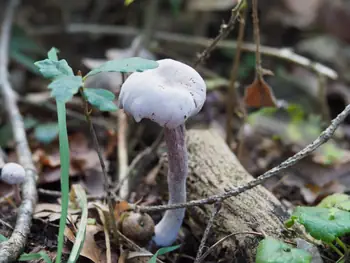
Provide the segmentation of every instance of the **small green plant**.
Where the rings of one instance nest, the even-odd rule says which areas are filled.
[[[340,263],[343,257],[349,253],[348,245],[343,243],[340,238],[350,233],[350,197],[343,194],[335,194],[325,198],[317,207],[297,207],[294,211],[289,220],[285,222],[286,227],[291,227],[296,223],[303,225],[307,233],[315,239],[320,240],[334,250],[341,258],[339,261]]]
[[[287,263],[285,262],[292,263],[311,263],[312,255],[304,250],[295,248],[283,242],[278,240],[271,237],[267,237],[260,242],[257,251],[256,263]]]
[[[297,207],[289,219],[284,223],[287,228],[291,227],[296,223],[303,225],[307,233],[316,240],[320,240],[331,248],[340,256],[339,263],[344,262],[345,255],[348,255],[349,251],[348,245],[343,243],[340,238],[350,233],[350,196],[343,194],[334,194],[325,198],[315,207]],[[284,262],[293,263],[310,263],[312,259],[313,255],[302,249],[295,248],[279,240],[277,240],[271,237],[267,237],[260,242],[257,250],[256,263],[280,263]]]
[[[61,169],[61,193],[62,197],[61,202],[62,207],[59,228],[56,263],[60,263],[61,261],[64,242],[64,233],[68,211],[69,201],[69,146],[66,119],[66,103],[76,94],[80,92],[86,101],[97,108],[102,111],[114,111],[118,109],[113,102],[115,98],[114,94],[108,90],[100,89],[88,89],[84,87],[84,82],[87,77],[103,72],[119,72],[123,73],[139,71],[140,72],[158,67],[157,62],[136,57],[119,60],[109,61],[97,68],[92,70],[84,78],[79,74],[75,75],[72,69],[64,59],[58,60],[58,49],[52,48],[48,53],[47,59],[35,62],[41,74],[46,78],[52,80],[48,87],[51,91],[51,94],[56,100],[58,119],[58,128]],[[75,192],[83,210],[82,221],[70,256],[68,262],[72,263],[76,262],[85,239],[85,230],[87,217],[87,213],[85,201],[86,197],[80,191]]]

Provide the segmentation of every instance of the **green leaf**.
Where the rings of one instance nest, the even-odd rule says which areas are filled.
[[[84,79],[89,76],[97,74],[101,72],[120,72],[124,73],[131,72],[142,72],[149,69],[153,69],[158,67],[158,62],[151,60],[145,59],[138,57],[133,57],[129,58],[115,60],[112,60],[105,63],[89,72],[84,78]]]
[[[53,141],[57,138],[58,134],[58,127],[57,123],[48,123],[44,124],[41,124],[36,127],[34,131],[34,135],[37,140],[42,143],[47,144],[51,143]]]
[[[283,242],[270,237],[267,237],[259,243],[257,250],[256,263],[310,263],[312,258],[311,254],[301,249],[294,248]]]
[[[33,260],[42,259],[47,263],[52,263],[51,259],[50,258],[44,251],[41,251],[37,253],[30,253],[28,254],[24,253],[19,257],[18,261],[29,261]]]
[[[350,196],[345,194],[338,193],[334,193],[336,194],[330,195],[325,198],[317,205],[318,207],[329,208],[338,208],[338,209],[350,212]]]
[[[297,207],[294,211],[289,221],[288,219],[289,226],[292,226],[296,221],[303,225],[309,234],[316,239],[321,240],[327,243],[333,242],[337,237],[340,237],[350,232],[350,213],[336,208],[310,207]]]
[[[48,59],[55,61],[58,61],[58,56],[59,50],[57,48],[53,47],[48,51],[47,56],[48,54]]]
[[[8,240],[6,237],[0,234],[0,243]]]
[[[84,243],[86,234],[86,228],[88,220],[88,207],[86,194],[84,190],[81,185],[77,184],[73,186],[74,192],[77,198],[77,200],[81,209],[82,209],[82,213],[80,222],[74,244],[69,257],[68,262],[69,263],[75,263],[80,255],[80,253]]]
[[[65,102],[69,101],[73,96],[75,94],[79,91],[79,88],[83,86],[82,77],[80,76],[65,76],[67,77],[63,77],[59,78],[51,83],[48,87],[48,88],[53,90],[52,91],[51,96],[55,97],[57,101]]]
[[[112,102],[115,98],[115,95],[111,92],[107,90],[101,89],[84,89],[84,93],[89,103],[98,108],[102,111],[115,111],[118,109],[116,105]]]
[[[157,251],[148,262],[149,263],[156,263],[157,261],[157,257],[160,255],[162,255],[170,252],[179,248],[182,245],[174,245],[176,246],[164,247],[162,248]]]
[[[45,59],[45,60],[38,61],[34,63],[39,69],[41,73],[45,78],[54,79],[63,76],[74,76],[74,74],[72,68],[68,65],[67,61],[63,59],[58,61],[53,60],[49,59]]]

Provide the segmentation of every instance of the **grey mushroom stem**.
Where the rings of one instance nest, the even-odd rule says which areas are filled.
[[[185,137],[185,125],[183,124],[174,129],[164,128],[164,136],[168,151],[168,176],[169,204],[180,203],[186,202],[186,180],[188,173],[188,158]],[[162,219],[155,227],[155,235],[153,239],[157,246],[170,246],[176,239],[184,218],[185,212],[185,208],[166,211]]]

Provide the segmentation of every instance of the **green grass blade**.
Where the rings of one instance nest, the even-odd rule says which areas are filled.
[[[176,246],[164,247],[162,248],[157,251],[148,262],[149,263],[156,263],[157,261],[157,257],[161,255],[163,255],[179,248],[182,245],[174,245]]]
[[[56,263],[61,263],[61,259],[64,242],[64,232],[68,213],[69,197],[69,162],[70,158],[69,153],[69,146],[67,130],[66,119],[66,110],[65,103],[56,101],[57,107],[58,120],[59,132],[59,147],[60,151],[61,173],[61,192],[62,196],[61,201],[62,208],[61,212],[61,216],[59,226],[59,230],[57,252]]]
[[[19,261],[28,261],[40,259],[43,259],[45,263],[52,263],[51,259],[50,258],[44,251],[41,251],[37,253],[28,253],[30,254],[23,253],[18,260]]]
[[[88,220],[88,207],[86,194],[84,190],[81,185],[74,185],[73,188],[79,204],[82,210],[82,215],[75,241],[68,260],[68,263],[75,263],[77,260],[79,256],[85,240],[86,228]]]

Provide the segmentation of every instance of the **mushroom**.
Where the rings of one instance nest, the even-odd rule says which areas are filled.
[[[190,117],[195,115],[201,110],[206,98],[206,85],[203,79],[196,70],[186,64],[170,59],[157,60],[159,64],[158,68],[145,71],[132,73],[127,79],[122,86],[119,98],[119,107],[132,115],[136,122],[138,122],[145,118],[149,119],[157,123],[164,128],[164,136],[167,147],[169,168],[168,176],[169,204],[181,203],[186,202],[186,180],[188,172],[188,163],[187,151],[185,141],[185,121]],[[176,239],[178,233],[183,221],[185,209],[167,210],[162,219],[155,227],[155,235],[153,240],[157,246],[167,246],[172,244]]]
[[[14,189],[14,196],[16,204],[20,203],[21,199],[19,192],[19,188],[18,185],[23,183],[25,179],[25,169],[20,165],[16,163],[10,162],[5,164],[1,169],[0,167],[0,176],[1,180],[8,184],[12,185]]]

